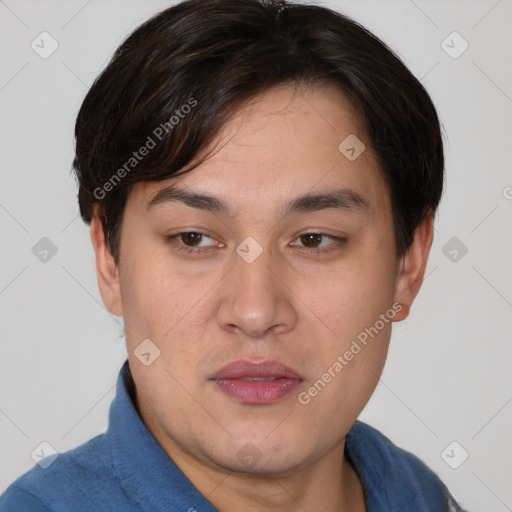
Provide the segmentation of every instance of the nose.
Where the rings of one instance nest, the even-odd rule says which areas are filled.
[[[234,255],[234,268],[229,274],[223,289],[222,300],[217,313],[217,320],[222,329],[250,338],[262,338],[270,334],[282,334],[292,329],[297,321],[297,313],[292,301],[293,295],[285,268],[271,255],[269,251],[264,249],[262,253],[253,261],[249,262],[237,254]]]

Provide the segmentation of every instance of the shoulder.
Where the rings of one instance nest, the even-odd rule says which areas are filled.
[[[450,495],[446,487],[437,474],[415,455],[397,446],[388,438],[376,429],[360,421],[356,421],[346,438],[347,452],[361,478],[369,499],[373,501],[381,507],[402,507],[428,511],[447,511]]]
[[[0,512],[13,512],[27,510],[34,512],[48,512],[81,511],[100,510],[104,504],[103,498],[111,496],[118,502],[117,491],[119,487],[113,467],[109,446],[103,434],[72,450],[58,454],[57,458],[43,470],[43,466],[36,465],[10,485],[0,499]],[[102,496],[102,503],[96,503],[97,496]]]
[[[0,498],[0,512],[16,512],[20,511],[41,512],[51,512],[51,509],[46,506],[42,501],[28,491],[19,487],[14,482]]]

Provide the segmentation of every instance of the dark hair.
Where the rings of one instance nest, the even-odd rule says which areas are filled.
[[[286,0],[187,0],[166,9],[141,25],[118,48],[109,64],[96,80],[84,100],[76,121],[76,154],[73,164],[79,183],[78,199],[82,218],[88,224],[96,213],[101,219],[110,251],[119,264],[119,243],[123,214],[129,191],[136,182],[164,180],[195,168],[203,159],[190,166],[192,159],[211,142],[222,127],[243,103],[274,86],[286,84],[334,84],[347,95],[363,121],[370,146],[390,191],[397,256],[401,256],[412,242],[415,228],[430,212],[435,213],[443,188],[443,148],[439,121],[429,94],[396,55],[381,41],[359,24],[337,12],[321,6],[291,3]]]

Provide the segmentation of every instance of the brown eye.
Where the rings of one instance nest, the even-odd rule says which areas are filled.
[[[301,235],[300,238],[303,244],[307,247],[317,247],[321,242],[324,235],[317,233],[309,233],[307,234]]]
[[[186,244],[184,245],[194,246],[199,243],[201,242],[203,235],[202,233],[194,232],[184,232],[186,233],[181,233],[180,236],[181,240]]]
[[[309,233],[304,233],[297,238],[296,240],[300,242],[299,244],[295,243],[290,244],[294,247],[304,247],[304,252],[313,254],[316,253],[326,253],[340,248],[348,242],[348,239],[344,237],[338,237],[321,233],[311,232]]]
[[[203,232],[180,232],[166,237],[169,244],[175,249],[189,253],[201,253],[218,248],[224,247],[220,244],[207,233]]]

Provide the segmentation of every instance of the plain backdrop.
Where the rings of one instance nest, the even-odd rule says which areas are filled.
[[[394,443],[418,455],[441,477],[461,504],[473,511],[500,512],[512,509],[511,377],[512,249],[511,213],[512,209],[512,0],[374,0],[319,1],[356,19],[390,45],[426,87],[438,109],[445,129],[447,186],[437,219],[435,238],[423,287],[408,319],[394,327],[388,361],[376,391],[360,418],[385,433]],[[76,446],[105,430],[117,373],[126,356],[121,321],[106,311],[99,296],[89,232],[78,215],[75,180],[71,173],[74,122],[83,97],[120,42],[141,22],[173,2],[158,0],[1,0],[0,5],[0,128],[1,132],[0,241],[0,492],[34,464],[30,454],[44,440],[60,452]],[[45,36],[47,51],[53,44],[44,31],[59,45],[52,55],[43,59],[30,45]],[[40,260],[37,243],[54,245],[45,262]]]

